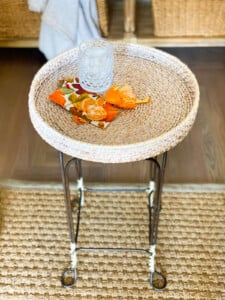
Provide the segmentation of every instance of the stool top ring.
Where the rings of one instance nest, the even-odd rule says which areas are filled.
[[[77,64],[78,49],[75,48],[64,53],[46,63],[37,73],[32,82],[29,94],[29,109],[30,117],[34,127],[40,136],[49,144],[58,150],[68,155],[90,161],[106,163],[118,163],[136,161],[159,155],[172,148],[182,141],[190,130],[195,120],[199,103],[199,88],[195,77],[188,67],[178,59],[171,55],[159,50],[139,45],[113,42],[113,46],[115,59],[113,84],[130,84],[139,98],[150,96],[153,100],[147,104],[142,104],[131,110],[123,110],[107,129],[100,129],[90,124],[78,125],[74,122],[70,113],[50,101],[47,96],[56,89],[58,80],[70,77],[77,77],[78,73]]]

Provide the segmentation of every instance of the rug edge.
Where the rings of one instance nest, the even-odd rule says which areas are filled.
[[[163,192],[213,192],[220,192],[225,193],[225,184],[219,183],[184,183],[180,184],[168,183],[163,184]],[[0,189],[9,188],[34,189],[48,189],[63,190],[63,185],[59,182],[50,182],[28,181],[9,179],[4,180],[0,180]],[[100,191],[107,188],[107,191],[119,190],[125,189],[129,191],[129,189],[144,189],[148,187],[147,184],[131,183],[126,183],[122,184],[116,183],[105,183],[107,184],[99,183],[88,183],[84,186],[93,189],[97,189]],[[72,183],[71,186],[72,189],[76,189],[76,183]]]

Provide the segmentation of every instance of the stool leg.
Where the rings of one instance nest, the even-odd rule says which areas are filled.
[[[75,160],[75,164],[78,178],[77,183],[77,188],[79,192],[79,197],[81,200],[81,206],[84,206],[84,185],[83,180],[82,169],[81,160],[76,158]]]
[[[149,159],[151,164],[150,180],[150,184],[151,188],[149,194],[149,240],[150,246],[149,250],[150,256],[149,260],[150,276],[150,284],[154,289],[159,290],[163,290],[166,286],[167,282],[165,277],[161,274],[155,270],[155,257],[157,240],[158,230],[159,219],[159,215],[161,208],[161,196],[163,183],[166,164],[167,157],[167,153],[164,153],[163,155],[161,167],[157,159],[158,158],[153,158]]]
[[[133,33],[135,30],[135,18],[136,14],[135,10],[136,6],[136,0],[124,0],[124,31],[129,33]]]
[[[73,217],[72,210],[72,204],[70,195],[69,178],[69,168],[75,160],[75,165],[77,172],[77,174],[81,182],[82,175],[81,177],[81,162],[74,158],[70,160],[66,165],[64,162],[63,153],[60,151],[59,156],[62,180],[64,191],[64,197],[66,209],[68,228],[69,228],[70,248],[71,262],[71,266],[69,267],[63,272],[61,280],[63,287],[72,287],[76,283],[77,277],[77,251],[76,246],[79,232],[80,216],[81,203],[82,203],[84,196],[84,191],[82,186],[78,184],[79,200],[77,212],[77,219],[76,234],[74,231]]]
[[[149,159],[150,163],[150,178],[148,190],[149,196],[149,207],[152,208],[153,208],[154,199],[156,186],[156,167],[153,161],[151,160],[153,159]]]

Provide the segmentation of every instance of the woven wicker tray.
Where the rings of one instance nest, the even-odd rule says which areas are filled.
[[[199,91],[197,82],[193,74],[181,61],[170,55],[158,50],[136,45],[119,43],[113,43],[115,57],[114,80],[113,84],[120,84],[127,83],[132,85],[136,94],[141,98],[150,95],[152,99],[150,103],[140,105],[134,109],[124,111],[104,130],[89,124],[81,125],[75,124],[70,113],[50,101],[47,96],[56,89],[58,79],[77,75],[77,49],[73,49],[59,56],[45,64],[34,77],[29,94],[29,110],[32,123],[39,134],[45,141],[58,150],[72,156],[91,161],[110,163],[130,162],[144,159],[158,155],[172,148],[186,136],[193,125],[197,112],[199,100]]]

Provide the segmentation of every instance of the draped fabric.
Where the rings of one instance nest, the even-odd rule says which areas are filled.
[[[96,1],[94,0],[28,0],[29,10],[42,13],[39,41],[39,49],[45,55],[47,59],[51,59],[59,54],[76,46],[83,42],[93,40],[100,39],[101,37],[98,20],[98,15]]]

